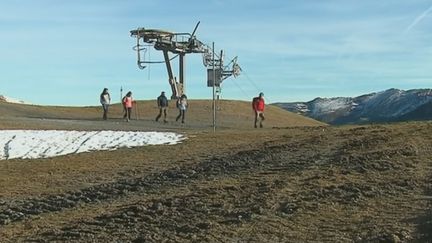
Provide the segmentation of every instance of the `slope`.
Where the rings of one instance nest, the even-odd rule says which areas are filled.
[[[430,148],[432,138],[430,122],[354,127],[309,127],[282,129],[226,130],[217,133],[207,132],[190,133],[189,139],[175,146],[150,146],[106,152],[87,153],[33,161],[25,160],[0,161],[0,239],[4,242],[199,242],[428,242],[432,240],[431,188],[432,163]]]
[[[88,124],[88,129],[108,129],[107,124],[122,121],[123,109],[120,104],[114,104],[110,107],[109,114],[109,119],[107,123],[94,123],[94,121],[101,121],[102,110],[99,106],[81,107],[45,106],[16,104],[0,102],[0,113],[2,116],[0,128],[31,128],[34,123],[35,127],[42,128],[44,123],[53,123],[53,121],[58,120],[56,129],[64,128],[60,124],[65,126],[74,127],[73,125],[80,121]],[[220,100],[217,105],[217,126],[223,128],[251,128],[254,117],[249,102],[226,100]],[[321,126],[325,124],[309,118],[289,112],[274,106],[267,106],[265,126],[270,127],[314,126]],[[213,117],[212,106],[212,102],[208,100],[190,100],[189,106],[184,127],[191,128],[205,128],[211,127]],[[139,125],[143,127],[152,128],[161,126],[162,125],[153,121],[158,113],[158,110],[155,99],[149,101],[138,101],[132,115],[133,121],[129,127]],[[175,118],[178,112],[171,100],[170,109],[168,112],[168,124],[164,124],[164,128],[175,127],[181,125],[175,122]],[[20,121],[23,126],[19,126]],[[123,123],[120,127],[125,127]]]
[[[430,102],[420,106],[416,109],[400,117],[398,120],[402,121],[419,120],[432,120],[432,102]]]

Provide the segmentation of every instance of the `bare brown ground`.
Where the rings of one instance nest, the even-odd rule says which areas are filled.
[[[123,242],[406,242],[427,242],[432,240],[431,184],[432,166],[431,148],[432,140],[432,124],[428,122],[369,126],[330,127],[271,107],[266,112],[268,118],[264,129],[251,129],[251,116],[248,103],[228,101],[222,105],[219,117],[221,124],[215,134],[211,127],[211,116],[205,101],[192,102],[185,126],[174,122],[172,110],[168,124],[154,123],[155,107],[147,109],[152,103],[141,103],[140,120],[127,123],[119,119],[120,108],[115,106],[111,113],[117,116],[106,122],[98,120],[99,108],[52,108],[41,107],[36,111],[29,107],[0,105],[4,115],[0,120],[0,129],[28,128],[32,129],[123,130],[168,130],[183,133],[189,138],[182,143],[171,146],[151,146],[113,151],[85,153],[38,160],[0,160],[0,240],[6,242],[34,241]]]

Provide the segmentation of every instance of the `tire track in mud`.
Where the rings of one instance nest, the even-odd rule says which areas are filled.
[[[126,205],[112,212],[55,230],[44,232],[32,240],[47,239],[57,241],[80,241],[86,239],[93,241],[127,241],[138,242],[185,241],[224,242],[230,241],[261,242],[271,240],[277,242],[296,239],[268,235],[260,236],[253,235],[253,229],[259,226],[266,217],[270,214],[280,218],[290,218],[305,212],[317,212],[323,205],[336,203],[340,205],[355,206],[377,197],[389,197],[415,189],[418,185],[408,182],[392,185],[386,183],[367,185],[356,182],[349,182],[316,188],[316,184],[306,182],[323,179],[319,176],[304,178],[304,189],[288,195],[279,192],[288,185],[284,180],[291,175],[309,170],[319,164],[323,166],[331,163],[338,155],[335,151],[318,155],[312,153],[306,156],[301,148],[307,144],[286,144],[279,146],[268,146],[266,152],[254,150],[241,152],[230,158],[213,158],[194,168],[196,177],[182,185],[203,181],[209,181],[226,178],[248,178],[247,174],[268,173],[282,177],[274,177],[272,181],[257,181],[252,185],[216,187],[206,188],[186,194],[163,196]],[[348,238],[352,241],[365,242],[382,239],[410,239],[409,233],[402,229],[389,227],[378,232],[372,231],[367,234],[354,232]],[[340,231],[329,225],[325,231],[329,240],[347,241],[346,232]],[[380,156],[385,156],[389,159],[401,155],[388,148],[376,156],[373,150],[368,158],[375,158],[368,163],[380,163]],[[356,151],[356,146],[346,146],[354,142],[348,140],[338,145],[337,151],[343,148],[347,154]],[[367,167],[369,172],[378,173],[382,171],[381,167],[372,165]],[[341,163],[343,170],[351,169],[350,163]],[[233,234],[229,229],[243,227],[241,231]],[[174,174],[169,174],[169,178],[175,178],[179,176],[176,169]],[[299,238],[298,241],[312,240],[314,238]],[[213,233],[214,228],[225,233]],[[389,167],[389,171],[401,169]],[[168,185],[172,188],[180,184]],[[365,139],[365,143],[373,143]],[[365,173],[354,171],[350,173]],[[342,234],[346,238],[339,238]],[[284,225],[288,228],[293,226]]]
[[[4,201],[0,207],[0,225],[6,225],[13,222],[29,218],[33,216],[45,213],[55,212],[89,203],[97,203],[102,201],[116,199],[131,193],[145,192],[157,189],[161,187],[172,185],[183,185],[188,183],[192,180],[208,179],[212,177],[227,176],[259,167],[265,166],[265,162],[274,159],[277,154],[286,146],[280,146],[267,149],[263,151],[254,150],[250,151],[243,151],[229,158],[214,158],[194,166],[179,167],[143,177],[138,178],[124,179],[111,183],[98,185],[80,190],[57,195],[53,195],[45,198],[34,198],[12,201]],[[294,170],[304,169],[305,163],[294,163],[289,166]]]
[[[313,183],[328,176],[318,175],[302,179],[303,189],[284,197],[274,198],[273,194],[285,186],[286,182],[276,179],[271,184],[258,182],[250,188],[226,187],[221,191],[199,191],[182,196],[172,196],[155,199],[145,200],[133,205],[125,205],[122,209],[54,231],[46,231],[32,239],[41,241],[48,240],[96,240],[101,241],[113,239],[108,237],[115,235],[119,241],[128,240],[157,242],[165,239],[176,241],[182,240],[225,241],[232,239],[231,235],[207,236],[211,228],[230,228],[257,221],[264,212],[270,210],[279,217],[290,217],[300,212],[317,210],[318,204],[333,203],[355,205],[376,197],[397,195],[421,187],[416,180],[408,180],[392,184],[379,182],[372,185],[364,184],[354,181],[349,181],[336,185],[318,187]],[[142,177],[121,180],[111,183],[94,186],[81,190],[43,198],[37,198],[5,203],[0,207],[0,224],[7,224],[40,214],[60,211],[64,209],[101,202],[107,202],[139,193],[155,193],[164,188],[184,187],[202,181],[221,180],[225,178],[235,178],[249,174],[266,173],[288,176],[300,175],[306,171],[317,169],[331,171],[336,167],[343,173],[352,174],[378,173],[406,169],[407,164],[397,160],[402,156],[410,156],[417,155],[415,149],[408,147],[396,153],[394,148],[370,149],[392,140],[384,135],[377,135],[372,140],[366,136],[358,138],[342,138],[328,150],[321,150],[331,142],[324,138],[312,137],[296,143],[287,141],[280,145],[266,144],[262,150],[247,150],[228,157],[213,157],[197,165],[179,167]],[[207,197],[216,193],[229,198],[213,200]],[[227,203],[234,194],[239,196],[236,202]],[[241,207],[230,206],[226,204],[240,204]],[[385,232],[380,236],[387,237]],[[105,235],[100,232],[110,232]]]
[[[253,194],[257,192],[247,192],[243,199],[252,211],[248,209],[224,208],[224,203],[209,202],[206,198],[207,193],[197,192],[196,194],[169,198],[147,202],[143,201],[143,205],[126,207],[117,214],[100,216],[93,221],[82,222],[87,228],[77,228],[73,226],[65,228],[60,231],[48,231],[33,239],[34,241],[54,240],[64,241],[88,239],[102,241],[112,241],[112,238],[96,238],[101,226],[105,227],[111,231],[121,230],[129,235],[135,235],[137,243],[146,238],[151,241],[161,241],[172,236],[152,231],[150,225],[166,228],[168,232],[184,234],[210,229],[213,224],[204,220],[198,221],[193,216],[199,214],[203,219],[207,218],[208,213],[216,214],[219,221],[225,225],[237,224],[254,219],[263,209],[260,204],[266,204],[266,198],[281,182],[276,181],[274,185],[259,185],[261,197]],[[286,151],[290,150],[286,145],[281,146],[272,146],[263,151],[256,150],[242,151],[231,157],[219,158],[214,157],[196,166],[168,170],[156,175],[152,175],[145,178],[138,178],[111,184],[106,187],[121,187],[126,185],[137,189],[130,191],[150,193],[166,187],[180,187],[204,180],[215,180],[246,173],[264,168],[272,169],[275,164],[267,162],[272,161],[276,162],[276,167],[289,166],[292,171],[301,171],[308,167],[307,158],[295,163],[286,164]],[[136,228],[130,225],[141,223],[143,217],[148,224],[139,226],[139,228],[146,229],[149,234],[137,234]],[[195,222],[191,227],[187,224],[172,225],[173,220],[183,221],[188,220]],[[234,187],[225,188],[233,193],[246,193],[241,189]],[[109,196],[107,200],[114,199],[118,196]],[[91,188],[101,192],[100,187]],[[208,209],[207,204],[211,204],[211,210]],[[256,205],[256,201],[263,202]],[[127,240],[125,237],[118,240]],[[90,194],[85,196],[91,198]],[[285,167],[285,171],[290,170]],[[250,201],[251,196],[254,200]],[[207,192],[213,194],[215,192]]]

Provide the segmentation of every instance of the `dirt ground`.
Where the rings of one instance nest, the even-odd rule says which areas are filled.
[[[432,122],[426,122],[383,125],[333,127],[326,126],[304,127],[267,127],[263,129],[245,129],[223,128],[214,133],[207,127],[184,126],[173,124],[164,127],[149,120],[127,124],[114,120],[106,123],[87,120],[57,119],[40,120],[35,118],[1,118],[1,128],[78,129],[107,129],[130,130],[164,129],[184,133],[188,138],[182,144],[167,146],[151,146],[113,151],[85,153],[38,160],[0,160],[0,242],[263,242],[432,242]]]

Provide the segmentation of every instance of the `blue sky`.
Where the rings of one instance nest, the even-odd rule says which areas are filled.
[[[228,99],[249,100],[263,90],[268,102],[307,101],[317,97],[353,96],[393,88],[405,89],[422,88],[432,88],[432,0],[362,0],[292,0],[278,1],[248,0],[170,1],[85,0],[65,1],[43,0],[1,0],[0,5],[1,12],[0,19],[0,94],[37,104],[50,105],[99,105],[98,97],[103,88],[108,87],[115,101],[120,100],[120,88],[133,91],[135,99],[153,99],[163,90],[169,91],[165,64],[155,64],[143,70],[137,69],[136,54],[132,49],[136,39],[129,36],[129,31],[140,27],[178,32],[192,32],[197,22],[202,21],[196,33],[197,38],[210,45],[214,41],[217,50],[223,49],[228,60],[236,55],[243,72],[239,77],[223,81],[221,98]],[[200,54],[186,55],[186,92],[191,99],[211,99],[212,89],[206,87],[206,71]],[[161,52],[152,49],[149,53],[151,62],[163,60]],[[172,63],[177,75],[178,60]]]

